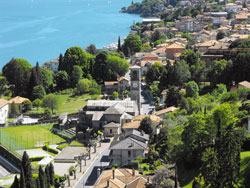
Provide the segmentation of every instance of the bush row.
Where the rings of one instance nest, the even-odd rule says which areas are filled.
[[[49,147],[48,143],[45,143],[45,146],[42,148],[45,150],[55,154],[58,154],[58,150],[57,150],[53,148]]]
[[[31,162],[36,161],[40,161],[45,157],[43,156],[39,156],[35,157],[31,157],[29,158]]]

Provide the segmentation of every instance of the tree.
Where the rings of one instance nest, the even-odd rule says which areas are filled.
[[[122,50],[121,45],[120,35],[118,38],[118,47],[117,51],[120,52]]]
[[[32,104],[30,100],[25,100],[23,103],[22,107],[24,112],[25,112],[32,109]]]
[[[68,75],[66,71],[58,71],[55,77],[55,82],[57,86],[56,86],[58,90],[62,90],[67,88],[68,86],[69,79]]]
[[[179,86],[181,87],[185,85],[186,82],[190,80],[191,76],[189,69],[189,65],[184,61],[183,60],[181,61],[176,61],[174,65],[172,67],[168,67],[168,71],[169,83],[170,85]]]
[[[155,131],[154,128],[155,130],[152,120],[148,117],[144,117],[146,118],[143,118],[140,124],[139,129],[140,130],[144,131],[146,134],[153,135]]]
[[[223,31],[221,30],[217,33],[216,37],[216,41],[217,40],[223,39],[226,35],[227,34]]]
[[[45,89],[46,93],[48,93],[52,92],[53,88],[53,83],[54,75],[53,71],[52,71],[48,69],[40,67],[42,68],[40,68],[42,80],[44,89]]]
[[[183,33],[182,33],[181,37],[184,38],[185,38],[189,41],[192,39],[189,33],[185,32]]]
[[[113,93],[113,97],[114,99],[118,99],[119,95],[118,92],[114,91]]]
[[[152,50],[152,46],[151,48],[150,44],[146,43],[144,43],[143,42],[141,51],[144,52],[150,52]]]
[[[76,86],[76,91],[78,95],[85,94],[83,93],[88,93],[90,91],[91,85],[91,81],[87,79],[84,79],[80,80]]]
[[[155,62],[157,63],[155,63],[151,66],[149,68],[146,73],[146,81],[148,85],[152,84],[155,81],[160,81],[160,78],[163,72],[163,67],[161,63]]]
[[[24,151],[22,158],[22,164],[23,174],[25,179],[24,181],[27,188],[32,188],[34,187],[32,179],[32,173],[31,164],[29,158],[29,157],[26,151]]]
[[[36,86],[43,85],[43,82],[41,73],[40,68],[38,63],[37,61],[35,68],[34,66],[31,70],[31,75],[30,77],[28,89],[29,89],[29,95],[31,95],[34,87]]]
[[[199,88],[196,82],[192,81],[191,81],[187,83],[186,86],[186,96],[189,97],[194,98],[194,99],[198,98],[199,94]]]
[[[158,169],[153,177],[152,182],[152,187],[157,188],[178,188],[178,182],[175,181],[176,177],[176,174],[174,169],[170,169],[166,167],[165,167]]]
[[[33,89],[32,93],[32,97],[31,97],[33,100],[37,98],[42,99],[43,99],[46,94],[44,87],[41,85],[37,85],[39,86],[35,86]]]
[[[129,35],[124,41],[123,46],[122,44],[122,49],[123,53],[127,56],[132,55],[137,52],[140,52],[142,47],[142,43],[139,35]]]
[[[52,163],[50,163],[49,166],[50,182],[50,185],[53,185],[51,186],[55,185],[54,176],[55,175],[54,171],[54,167]]]
[[[208,76],[209,80],[210,81],[212,86],[216,86],[215,85],[220,83],[224,83],[224,77],[226,69],[227,63],[227,61],[223,59],[219,61],[215,61],[214,63],[211,67],[208,72]]]
[[[97,50],[95,45],[94,44],[90,44],[90,45],[86,47],[86,52],[90,54],[95,55],[98,53],[98,50]]]
[[[10,188],[20,188],[19,183],[17,176],[17,174],[14,179],[14,181]]]
[[[107,70],[107,63],[108,53],[104,51],[100,51],[102,52],[98,53],[95,59],[95,62],[93,67],[94,71],[93,77],[95,78],[98,83],[103,81],[103,79],[104,81],[106,76]]]
[[[155,30],[152,35],[152,41],[154,42],[161,39],[161,34],[159,30]]]
[[[63,70],[64,66],[63,68],[64,64],[64,58],[62,54],[60,52],[59,59],[59,64],[58,68],[59,72],[61,70]]]
[[[43,100],[42,106],[48,108],[52,110],[52,114],[54,110],[58,108],[58,104],[59,104],[57,96],[53,94],[50,94],[46,96],[45,97]]]
[[[8,84],[6,77],[2,76],[0,76],[0,98],[3,94],[4,96],[7,92],[8,91],[6,85],[7,87],[7,82]]]
[[[71,86],[74,88],[81,78],[82,78],[83,72],[80,67],[80,66],[75,65],[73,68],[71,79]]]
[[[104,81],[109,80],[117,80],[117,78],[118,78],[125,75],[128,72],[129,68],[129,64],[126,60],[119,58],[121,57],[115,56],[111,56],[109,55],[107,59],[107,68],[106,79],[105,77]]]
[[[48,186],[51,187],[49,186],[51,181],[50,178],[49,165],[46,165],[45,169],[44,173],[45,172],[46,177]]]
[[[39,174],[38,179],[39,177],[40,188],[48,188],[46,175],[45,174],[40,164],[39,169]]]
[[[19,112],[18,106],[16,105],[14,101],[11,103],[10,110],[10,112],[13,117],[15,117]]]
[[[85,74],[86,75],[91,72],[90,71],[91,65],[93,57],[92,55],[87,53],[88,52],[83,51],[83,49],[79,47],[72,47],[67,49],[64,55],[64,59],[62,64],[60,68],[68,73],[68,75],[72,75],[71,74],[73,70],[73,66],[76,65],[80,66],[82,70]]]
[[[169,107],[172,106],[179,106],[182,100],[182,95],[181,97],[180,89],[174,86],[171,86],[168,91],[167,94],[165,104],[165,106]]]
[[[15,85],[14,91],[14,95],[27,96],[27,89],[30,77],[30,71],[32,67],[27,60],[23,59],[16,58],[16,59],[13,58],[4,66],[2,70],[3,76],[5,76],[9,84],[11,84]]]
[[[237,83],[241,81],[247,80],[245,81],[250,81],[249,73],[250,67],[250,52],[247,53],[237,53],[236,57],[234,58],[233,59],[233,67],[231,69],[233,74],[233,78],[236,82]],[[225,77],[228,78],[232,77],[232,75],[229,75]],[[250,44],[249,45],[250,47]]]
[[[44,111],[44,117],[48,119],[50,119],[52,116],[52,112],[49,108],[45,108]]]
[[[38,108],[42,105],[42,101],[38,98],[36,99],[32,102],[34,108],[35,107],[36,107],[38,111]]]
[[[20,188],[26,188],[26,185],[24,172],[23,167],[21,167],[20,178]]]

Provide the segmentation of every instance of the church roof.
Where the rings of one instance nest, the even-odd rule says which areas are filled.
[[[120,124],[112,122],[109,123],[103,126],[105,128],[111,128],[116,127],[120,127]]]
[[[105,110],[104,114],[123,114],[125,110],[125,108],[122,104],[118,103],[117,103],[113,105],[112,106]]]

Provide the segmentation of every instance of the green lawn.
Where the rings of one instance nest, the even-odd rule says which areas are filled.
[[[16,126],[18,127],[14,127],[2,128],[1,130],[2,142],[4,138],[5,135],[5,140],[8,140],[4,143],[7,144],[8,149],[10,146],[11,147],[17,149],[19,149],[22,144],[22,147],[27,149],[30,148],[34,148],[43,147],[45,142],[49,142],[49,144],[53,144],[58,143],[66,141],[65,140],[58,136],[52,133],[47,129],[42,127],[43,126]],[[9,144],[8,138],[8,136],[10,136],[12,140],[15,144]],[[8,148],[8,143],[9,145],[9,147]]]
[[[56,94],[56,95],[58,99],[59,105],[57,111],[56,109],[57,115],[60,115],[61,113],[68,112],[69,114],[78,112],[79,109],[83,107],[87,104],[87,100],[91,99],[95,99],[99,97],[99,95],[92,95],[86,94],[79,96],[73,96],[70,94]],[[41,107],[37,109],[35,108],[32,110],[27,113],[43,113],[44,111],[45,110]]]

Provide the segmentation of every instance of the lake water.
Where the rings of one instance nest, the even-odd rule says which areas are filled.
[[[64,54],[67,48],[74,46],[79,46],[83,48],[92,43],[101,48],[111,43],[117,43],[118,36],[124,37],[127,36],[130,30],[129,26],[134,23],[143,20],[139,16],[121,13],[119,12],[122,7],[131,4],[131,0],[0,0],[0,70],[13,57],[26,59],[34,66],[37,60],[40,65],[49,60],[58,57],[60,53]]]

